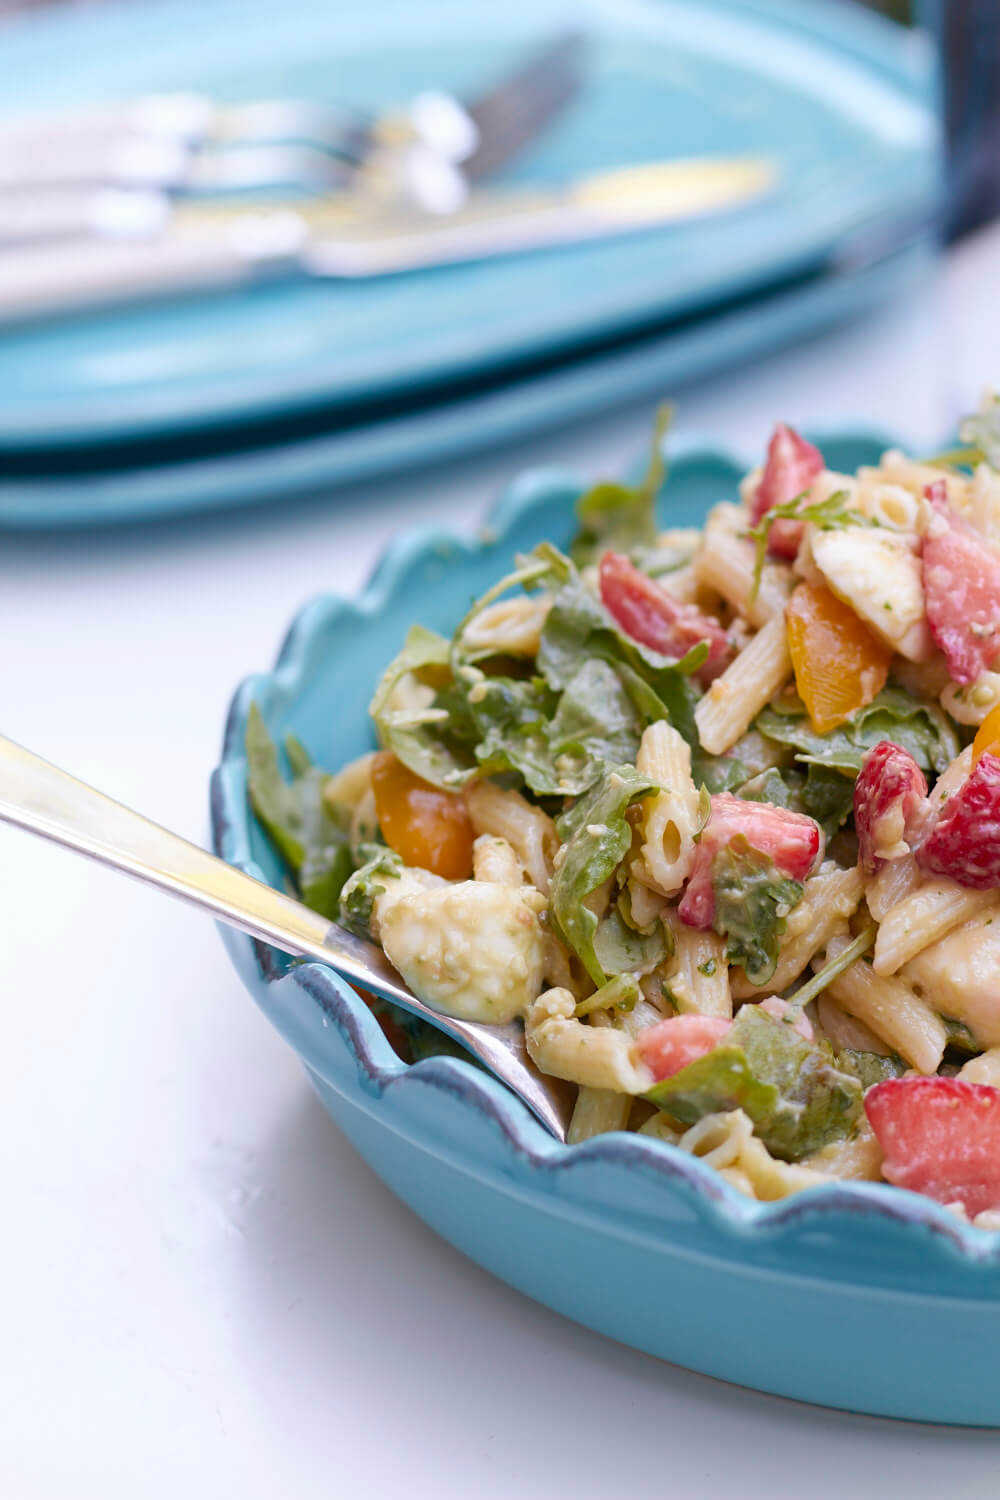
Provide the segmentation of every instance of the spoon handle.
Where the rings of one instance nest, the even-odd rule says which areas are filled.
[[[396,1003],[454,1037],[511,1087],[553,1133],[563,1140],[568,1121],[565,1092],[538,1072],[527,1055],[520,1023],[500,1027],[459,1020],[434,1010],[415,997],[378,947],[103,794],[8,739],[0,736],[0,821],[6,821],[156,887],[285,952],[327,962],[349,980]]]

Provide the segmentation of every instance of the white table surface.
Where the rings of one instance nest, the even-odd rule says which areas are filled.
[[[528,1301],[461,1257],[392,1198],[323,1114],[293,1056],[245,996],[210,921],[15,831],[0,828],[2,1051],[0,1055],[0,1342],[0,1495],[6,1500],[144,1500],[148,1497],[409,1496],[408,1500],[693,1493],[701,1497],[996,1496],[998,1436],[848,1416],[748,1392],[661,1363],[597,1336]],[[3,730],[182,833],[204,835],[207,785],[231,688],[247,672],[268,665],[296,605],[317,591],[355,591],[396,529],[431,517],[471,530],[508,476],[536,461],[572,462],[591,474],[613,474],[646,443],[647,407],[452,468],[311,503],[177,526],[70,537],[13,537],[0,542]],[[922,292],[871,320],[684,394],[678,422],[758,453],[776,417],[806,426],[884,423],[920,447],[938,438],[1000,370],[1000,227],[957,250]]]

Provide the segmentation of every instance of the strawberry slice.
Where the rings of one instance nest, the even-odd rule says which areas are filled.
[[[890,1079],[869,1089],[864,1100],[865,1111],[884,1155],[883,1175],[891,1183],[926,1195],[942,1203],[961,1203],[969,1216],[1000,1207],[1000,1090],[991,1086],[969,1083],[960,1078],[937,1077]]]
[[[862,868],[871,875],[883,864],[889,851],[906,852],[899,846],[905,842],[908,846],[921,829],[927,813],[927,783],[921,769],[908,751],[888,740],[883,740],[866,753],[854,790],[854,821],[859,843],[859,857]]]
[[[780,873],[796,880],[804,880],[821,857],[823,845],[822,830],[812,818],[771,804],[743,800],[727,792],[711,796],[711,814],[698,842],[690,876],[678,909],[679,916],[687,925],[702,929],[711,928],[715,913],[713,871],[716,855],[736,837],[742,835],[751,847],[770,858]]]
[[[784,423],[778,423],[770,440],[767,458],[762,477],[751,503],[751,520],[754,525],[775,505],[786,503],[810,488],[825,466],[823,457],[819,450]],[[768,541],[769,551],[779,556],[794,559],[801,542],[804,523],[793,519],[779,519],[772,524]]]
[[[961,885],[980,890],[1000,888],[1000,756],[985,752],[976,764],[969,778],[945,803],[932,829],[916,851],[917,862],[926,871],[951,877]]]
[[[666,657],[679,658],[702,641],[708,641],[709,655],[696,676],[704,686],[723,670],[733,653],[729,638],[719,621],[702,613],[692,605],[684,604],[673,598],[653,580],[639,570],[622,554],[607,551],[600,561],[599,580],[602,602],[626,635]]]
[[[686,1014],[667,1018],[641,1030],[636,1038],[640,1059],[651,1069],[657,1082],[673,1075],[714,1048],[732,1026],[731,1020],[695,1014]]]
[[[990,667],[1000,652],[1000,556],[988,545],[984,538],[948,505],[945,481],[936,481],[924,489],[934,513],[921,550],[926,616],[933,638],[945,656],[951,678],[960,685],[969,684]]]

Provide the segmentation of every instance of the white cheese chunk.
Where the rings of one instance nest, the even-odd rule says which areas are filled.
[[[920,952],[903,967],[900,977],[919,987],[926,1002],[941,1014],[965,1022],[981,1045],[986,1047],[1000,1045],[1000,922],[989,911],[971,920]]]
[[[396,899],[379,899],[379,937],[385,953],[418,997],[441,1011],[463,1019],[502,1024],[521,1014],[540,992],[543,982],[544,941],[538,915],[545,905],[544,897],[530,886],[516,888],[484,882],[468,881],[402,892]]]
[[[852,529],[837,531],[816,531],[811,538],[812,558],[833,593],[852,608],[882,641],[911,661],[922,662],[932,658],[934,646],[926,620],[920,560],[913,549],[912,540],[895,533]]]

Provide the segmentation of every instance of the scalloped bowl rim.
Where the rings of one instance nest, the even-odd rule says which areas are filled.
[[[740,1193],[703,1161],[665,1142],[627,1132],[608,1133],[578,1145],[559,1144],[504,1085],[471,1063],[444,1056],[407,1065],[395,1054],[366,1004],[330,966],[311,961],[283,970],[273,949],[234,933],[230,940],[252,949],[256,970],[268,985],[295,985],[322,1014],[324,1026],[335,1025],[352,1054],[364,1095],[351,1101],[375,1113],[388,1092],[428,1090],[447,1093],[461,1108],[486,1116],[498,1127],[507,1150],[546,1174],[568,1173],[595,1161],[641,1169],[670,1193],[680,1192],[735,1251],[745,1238],[770,1238],[787,1230],[830,1226],[831,1215],[872,1216],[887,1226],[919,1236],[925,1250],[934,1244],[952,1264],[995,1271],[1000,1265],[1000,1231],[976,1228],[930,1198],[884,1184],[839,1182],[809,1188],[773,1203],[757,1202]],[[502,491],[474,540],[428,525],[408,528],[393,538],[378,559],[364,588],[354,599],[326,593],[307,602],[292,620],[272,670],[243,679],[229,707],[221,760],[212,777],[212,836],[216,853],[259,880],[267,879],[250,852],[251,815],[243,788],[243,735],[248,707],[266,683],[293,700],[308,671],[310,647],[321,626],[338,617],[348,621],[374,615],[394,593],[415,557],[444,544],[461,558],[473,555],[489,543],[500,542],[556,487],[580,490],[587,481],[571,468],[525,470]],[[705,459],[746,471],[751,465],[745,456],[712,440],[691,436],[670,442],[670,468]],[[322,1050],[270,1016],[313,1073],[342,1092],[325,1074]],[[829,439],[871,441],[888,449],[899,440],[870,429],[826,433]],[[556,1209],[571,1213],[570,1202],[561,1201]],[[462,1163],[461,1141],[456,1138],[455,1154]],[[464,1160],[466,1170],[477,1170],[476,1161]],[[812,434],[822,448],[824,433]],[[374,663],[373,682],[382,663]]]

